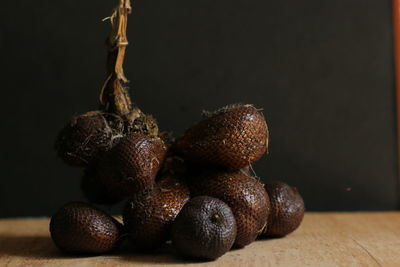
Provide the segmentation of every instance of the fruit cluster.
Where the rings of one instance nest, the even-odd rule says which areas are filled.
[[[108,40],[107,77],[100,93],[100,110],[74,117],[59,134],[55,146],[58,156],[70,165],[85,168],[80,188],[90,203],[101,205],[113,205],[122,201],[126,201],[123,213],[123,224],[91,204],[72,202],[65,205],[51,218],[50,231],[54,244],[66,253],[105,253],[115,249],[127,238],[137,250],[150,250],[161,246],[169,240],[184,257],[211,260],[218,258],[235,246],[239,248],[248,245],[260,236],[273,237],[285,236],[295,230],[301,222],[304,214],[304,202],[297,190],[283,183],[275,182],[264,185],[250,174],[251,165],[263,156],[268,150],[269,132],[264,116],[252,105],[237,104],[228,106],[211,113],[204,113],[204,118],[185,132],[183,136],[175,140],[168,134],[159,131],[156,120],[133,105],[124,85],[127,81],[123,72],[123,61],[128,40],[126,36],[127,18],[131,10],[130,0],[121,0],[110,17],[112,30]]]
[[[56,144],[59,156],[69,163],[87,168],[82,181],[82,190],[91,203],[111,205],[128,198],[123,213],[123,225],[108,215],[91,205],[78,202],[69,203],[63,207],[51,218],[50,231],[55,244],[63,251],[74,253],[104,253],[115,249],[126,236],[138,250],[148,250],[157,248],[169,240],[184,257],[213,260],[230,250],[232,246],[243,247],[253,242],[258,236],[281,237],[295,230],[301,222],[304,214],[304,203],[297,190],[284,183],[275,182],[264,185],[250,175],[249,167],[268,150],[268,129],[263,115],[252,105],[235,104],[205,115],[202,120],[187,130],[183,136],[173,141],[164,134],[158,134],[155,120],[145,115],[135,116],[142,121],[124,121],[114,115],[110,117],[100,112],[91,112],[73,119],[59,135]],[[146,121],[151,121],[152,128],[147,127]]]

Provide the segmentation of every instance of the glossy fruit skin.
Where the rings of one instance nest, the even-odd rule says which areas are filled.
[[[109,187],[111,191],[121,195],[130,196],[144,190],[151,190],[154,184],[155,178],[164,161],[166,153],[166,148],[161,139],[138,133],[131,133],[120,139],[118,143],[100,160],[97,169],[97,173],[100,179],[105,186]]]
[[[215,260],[230,250],[235,240],[237,231],[236,220],[229,206],[222,201],[218,199],[207,196],[199,196],[190,200],[181,211],[173,224],[171,234],[172,242],[180,254],[185,257],[204,260]]]
[[[182,208],[189,199],[189,188],[181,181],[172,176],[162,177],[156,184],[152,192],[145,192],[134,195],[128,202],[125,207],[123,214],[124,224],[128,232],[133,245],[140,250],[149,250],[159,247],[167,241],[169,237],[171,225]]]
[[[304,217],[305,207],[303,199],[298,191],[295,187],[292,187],[285,183],[276,181],[265,184],[265,188],[270,198],[271,208],[268,220],[268,224],[263,231],[261,236],[268,237],[282,237],[291,233],[299,227]]]
[[[56,246],[64,252],[75,254],[99,254],[108,252],[114,249],[119,244],[123,231],[123,226],[110,216],[98,209],[88,204],[81,202],[70,202],[59,209],[55,215],[51,218],[50,227],[51,236]]]
[[[110,149],[112,145],[112,138],[115,133],[108,123],[102,112],[98,111],[92,111],[72,118],[70,122],[62,129],[58,136],[55,144],[55,148],[59,157],[64,160],[68,164],[74,166],[85,167],[87,166],[96,159],[100,152]]]
[[[269,202],[269,198],[262,184],[254,178],[240,171],[232,171],[210,170],[190,180],[190,187],[192,196],[207,195],[222,200],[231,208],[236,220],[237,228],[237,234],[235,244],[238,247],[243,247],[251,243],[255,240],[266,224],[270,206]]]
[[[207,114],[205,118],[187,130],[183,136],[177,140],[174,148],[185,157],[195,162],[218,165],[236,169],[239,169],[250,165],[256,161],[265,154],[268,148],[268,128],[264,116],[252,105],[235,104],[221,109],[213,113]]]

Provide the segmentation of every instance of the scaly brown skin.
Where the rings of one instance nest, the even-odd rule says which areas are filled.
[[[253,242],[265,226],[267,222],[267,218],[269,213],[269,198],[262,184],[254,178],[245,174],[241,171],[232,171],[210,170],[190,180],[190,187],[192,196],[206,195],[217,198],[225,202],[231,208],[236,220],[237,226],[237,234],[235,244],[238,247],[243,247]]]
[[[155,178],[163,163],[166,153],[166,149],[164,144],[161,139],[137,133],[132,133],[120,139],[118,143],[100,160],[97,169],[97,174],[102,183],[112,192],[126,196],[130,196],[144,190],[151,190],[154,184]]]
[[[251,165],[267,152],[268,146],[268,128],[264,116],[252,105],[235,104],[221,109],[213,113],[206,114],[205,118],[187,130],[183,136],[177,140],[174,149],[185,157],[194,162],[202,164],[213,164],[238,169]]]
[[[281,182],[270,182],[265,185],[265,188],[270,198],[271,206],[270,214],[269,214],[267,227],[262,232],[261,236],[266,237],[282,237],[291,233],[298,228],[301,223],[304,216],[305,208],[303,199],[296,188],[292,187],[285,183]]]
[[[230,250],[235,240],[237,231],[236,220],[229,206],[221,200],[207,196],[199,196],[190,200],[181,211],[173,224],[171,234],[172,242],[178,251],[182,256],[194,259],[209,260],[215,260]]]
[[[56,141],[55,146],[58,156],[68,164],[74,166],[85,167],[97,160],[100,153],[109,150],[112,146],[113,136],[118,135],[119,129],[112,129],[101,111],[92,111],[72,118],[70,122],[65,126],[59,134]]]
[[[189,190],[187,186],[179,180],[171,176],[167,176],[160,179],[156,184],[153,191],[149,193],[137,194],[130,199],[127,203],[124,210],[123,215],[124,224],[129,234],[130,239],[135,247],[141,250],[147,250],[157,248],[166,242],[169,237],[171,225],[182,208],[189,199]]]
[[[50,227],[51,236],[56,246],[63,252],[75,254],[101,254],[111,251],[117,247],[121,240],[123,235],[123,226],[113,218],[102,211],[88,204],[80,202],[70,202],[59,209],[55,215],[51,218]]]

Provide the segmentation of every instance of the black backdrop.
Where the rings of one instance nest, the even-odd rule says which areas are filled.
[[[143,110],[156,116],[162,129],[173,131],[176,136],[193,122],[199,119],[201,110],[213,110],[226,104],[240,102],[251,103],[263,108],[271,130],[270,154],[254,166],[256,172],[264,181],[280,179],[297,186],[303,194],[309,210],[385,210],[398,208],[395,129],[394,77],[391,13],[391,0],[360,0],[310,1],[214,0],[192,1],[184,0],[137,0],[129,26],[130,44],[126,60],[126,72],[131,81],[130,90],[133,99]],[[67,167],[56,157],[52,147],[57,132],[69,117],[96,108],[98,100],[98,92],[104,78],[105,66],[104,40],[109,31],[109,23],[100,21],[109,14],[116,1],[86,0],[35,1],[22,0],[3,2],[0,9],[1,83],[2,135],[0,193],[0,216],[18,216],[49,215],[66,201],[83,199],[79,189],[80,170]]]

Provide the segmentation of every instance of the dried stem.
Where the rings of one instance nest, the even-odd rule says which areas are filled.
[[[111,17],[109,18],[111,22],[112,28],[111,33],[107,40],[108,53],[107,64],[107,77],[100,93],[100,107],[109,112],[115,113],[122,116],[128,115],[132,109],[132,103],[125,85],[128,81],[124,74],[123,65],[125,55],[126,47],[128,43],[126,32],[127,27],[128,17],[132,10],[130,0],[120,0],[119,5],[115,8]]]

